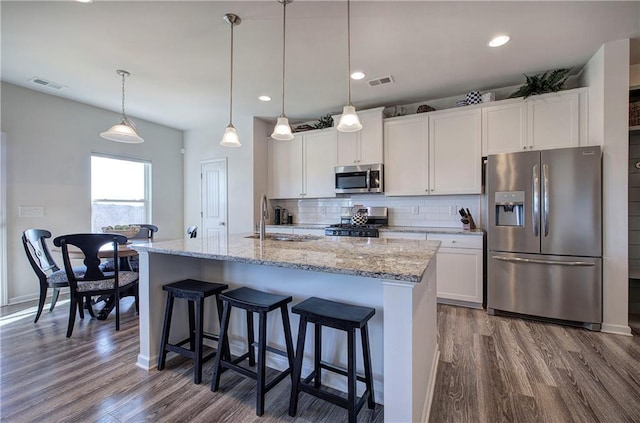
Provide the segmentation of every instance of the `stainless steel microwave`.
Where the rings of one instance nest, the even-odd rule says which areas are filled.
[[[370,165],[363,165],[335,167],[335,193],[380,193],[384,192],[383,181],[383,164],[372,164]]]

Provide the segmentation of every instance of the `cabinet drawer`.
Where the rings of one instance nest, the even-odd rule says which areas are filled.
[[[427,239],[427,238],[425,233],[407,232],[399,232],[383,231],[379,231],[379,238],[400,239],[416,239],[423,240]]]
[[[478,235],[461,235],[439,234],[430,234],[426,235],[428,240],[441,241],[441,248],[466,248],[483,249],[483,240],[482,236]]]

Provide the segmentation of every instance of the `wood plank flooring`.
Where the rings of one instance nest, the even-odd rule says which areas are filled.
[[[256,417],[254,382],[230,372],[223,374],[219,393],[209,391],[212,361],[205,363],[202,385],[193,385],[191,361],[181,358],[170,360],[165,370],[147,372],[135,367],[138,341],[138,326],[131,298],[123,301],[121,331],[116,333],[112,315],[105,322],[87,317],[76,324],[72,339],[65,338],[69,303],[60,303],[51,314],[45,309],[38,324],[32,323],[35,312],[33,304],[0,307],[0,421],[7,422],[253,422],[339,422],[347,420],[346,410],[301,393],[298,417],[292,418],[287,415],[290,384],[286,379],[268,394],[264,417]],[[640,339],[592,332],[580,329],[488,315],[484,311],[441,305],[438,309],[439,340],[441,353],[430,422],[640,422]],[[383,422],[383,406],[371,411],[364,408],[359,415],[359,422]]]
[[[430,421],[437,422],[640,422],[640,338],[629,337],[593,332],[582,329],[505,317],[487,315],[484,311],[442,305],[438,307],[439,339],[441,354]]]

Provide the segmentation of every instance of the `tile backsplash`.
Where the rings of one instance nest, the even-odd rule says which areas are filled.
[[[458,227],[462,225],[458,212],[459,208],[468,208],[471,212],[478,227],[482,227],[481,204],[483,198],[479,195],[440,196],[401,197],[387,197],[383,195],[373,194],[369,195],[354,195],[350,197],[316,199],[270,200],[270,207],[281,206],[294,216],[293,223],[322,224],[332,224],[339,223],[343,208],[361,204],[365,207],[388,207],[389,219],[389,226],[445,227]]]

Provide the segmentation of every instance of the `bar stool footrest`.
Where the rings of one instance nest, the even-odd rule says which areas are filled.
[[[321,361],[319,367],[326,370],[332,371],[332,372],[340,374],[340,375],[348,377],[348,372],[343,368],[341,368],[324,361]],[[366,383],[366,379],[363,375],[357,374],[356,375],[356,379],[361,382]]]
[[[286,351],[267,345],[265,347],[266,351],[279,355],[286,358],[288,356],[287,355]],[[252,347],[258,348],[260,344],[256,341],[257,342],[253,342]]]

